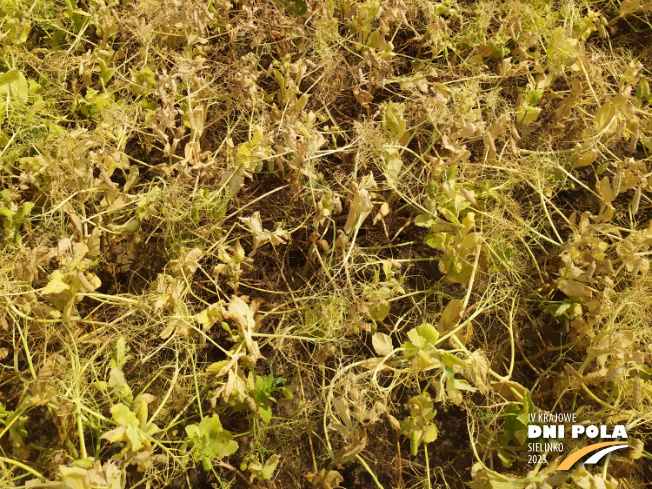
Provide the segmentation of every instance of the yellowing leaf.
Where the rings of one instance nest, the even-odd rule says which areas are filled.
[[[61,271],[56,270],[49,275],[49,283],[43,288],[41,292],[52,304],[58,311],[63,312],[69,308],[74,295],[73,291],[69,285],[63,281],[64,275]]]
[[[257,211],[250,216],[245,218],[240,218],[240,220],[244,222],[253,234],[253,249],[249,256],[252,257],[260,246],[268,242],[275,246],[281,244],[286,244],[286,239],[290,239],[290,234],[279,226],[276,230],[272,232],[264,229],[262,223],[259,212]]]
[[[60,466],[59,470],[61,475],[63,484],[69,489],[90,489],[91,487],[90,479],[88,471],[79,467],[72,467]]]
[[[351,201],[349,212],[344,228],[344,233],[349,234],[355,227],[359,228],[373,208],[370,195],[366,187],[371,187],[376,185],[372,175],[368,176],[363,179],[369,182],[366,186],[362,181],[359,186],[356,182],[352,183],[352,187],[353,197]]]
[[[226,374],[225,367],[229,366],[231,362],[228,360],[220,360],[222,361],[215,362],[209,365],[206,369],[206,373],[219,377]]]
[[[373,101],[373,96],[366,90],[355,87],[353,87],[353,92],[356,99],[363,107],[368,107],[370,102]]]
[[[570,297],[575,297],[586,298],[591,297],[592,293],[590,288],[583,284],[575,280],[571,279],[559,279],[557,282],[557,288],[563,292]]]
[[[148,405],[156,399],[155,396],[148,393],[140,393],[134,400],[132,404],[132,410],[136,415],[138,419],[140,428],[145,430],[148,413]]]
[[[127,235],[136,233],[140,228],[140,223],[137,219],[132,219],[127,222],[123,224],[108,224],[107,227],[112,233],[119,234],[123,234]]]
[[[597,110],[594,116],[594,123],[597,130],[600,131],[604,130],[609,124],[612,120],[616,113],[616,105],[610,102],[607,102]]]
[[[108,431],[101,436],[102,439],[105,439],[112,443],[123,440],[126,430],[125,426],[121,426],[113,430]]]
[[[203,326],[203,330],[206,331],[215,324],[218,320],[222,319],[224,311],[221,303],[211,305],[207,308],[196,315],[195,318],[198,323]]]
[[[113,462],[107,462],[103,464],[99,461],[94,461],[90,459],[75,460],[72,467],[60,466],[59,470],[64,487],[61,489],[124,489],[123,472]],[[27,487],[31,487],[28,481]]]
[[[59,295],[65,292],[70,290],[70,288],[67,284],[62,281],[63,275],[58,269],[50,274],[49,278],[50,280],[46,286],[42,289],[41,293],[45,295],[51,294],[54,295]]]
[[[436,426],[433,422],[436,415],[432,398],[427,392],[412,398],[407,402],[410,409],[410,416],[401,423],[401,433],[410,437],[411,452],[415,456],[419,446],[423,443],[429,443],[436,440],[438,433]]]
[[[573,165],[573,169],[580,168],[591,165],[595,161],[597,157],[597,153],[594,149],[585,153],[576,160]]]
[[[604,177],[596,186],[598,192],[602,198],[605,203],[611,203],[615,198],[611,184],[608,177]]]
[[[170,265],[171,269],[174,276],[190,278],[196,271],[199,267],[198,262],[202,259],[203,253],[199,248],[195,248],[187,252],[182,253],[180,258],[176,260],[171,260]]]
[[[113,406],[110,411],[114,420],[118,425],[123,426],[139,426],[139,421],[137,417],[126,405],[120,403]]]
[[[306,476],[311,483],[313,487],[317,488],[330,489],[334,489],[339,488],[344,479],[340,473],[335,470],[329,470],[323,469],[317,473],[313,473],[306,475]]]
[[[474,473],[474,480],[466,484],[472,489],[518,489],[524,487],[524,485],[518,485],[514,484],[510,481],[506,481],[499,479],[493,472],[489,472],[486,468]]]
[[[119,425],[118,428],[105,433],[100,437],[111,442],[122,441],[128,443],[123,452],[129,450],[137,452],[146,447],[151,447],[149,438],[161,430],[153,423],[146,424],[144,419],[141,427],[141,421],[136,414],[124,404],[120,403],[113,406],[110,410],[115,423]],[[143,402],[147,402],[147,398],[140,397],[139,405]],[[135,402],[133,406],[136,410],[141,411],[140,407]],[[143,417],[141,413],[142,418],[146,417],[146,411]],[[143,396],[150,396],[146,394]],[[146,404],[144,409],[146,410]]]
[[[403,162],[398,154],[388,154],[385,159],[386,166],[385,167],[385,176],[389,185],[393,188],[399,183],[399,179],[401,171],[403,167]]]
[[[271,480],[277,467],[280,460],[280,455],[275,454],[268,458],[264,464],[257,462],[251,462],[248,467],[248,469],[256,479],[260,481]]]
[[[438,331],[430,324],[426,323],[416,327],[415,330],[418,335],[423,341],[423,346],[427,345],[425,344],[435,345],[439,337]]]
[[[517,111],[517,121],[523,125],[527,125],[531,124],[536,121],[542,109],[538,107],[533,107],[526,105],[522,105]]]
[[[27,103],[28,97],[28,89],[29,89],[27,81],[23,74],[17,69],[13,69],[0,75],[0,98],[4,101],[8,99],[10,104],[13,100],[17,100],[23,103]]]
[[[636,11],[639,7],[641,3],[641,0],[623,0],[620,4],[620,17],[624,17]]]
[[[390,303],[386,301],[380,301],[376,306],[371,309],[370,314],[373,320],[378,321],[382,321],[388,316],[390,309]]]
[[[109,375],[108,386],[114,388],[122,397],[128,401],[134,398],[131,390],[126,381],[124,374],[120,368],[112,368]]]
[[[457,324],[460,318],[460,314],[462,310],[463,303],[460,299],[454,299],[449,302],[445,308],[439,321],[439,334],[446,334],[451,328]]]
[[[255,363],[260,358],[262,358],[257,342],[253,339],[251,334],[255,329],[255,320],[254,316],[255,312],[242,298],[233,295],[229,304],[226,316],[234,320],[238,326],[240,332],[244,340],[246,347],[250,354],[250,360]],[[257,310],[258,303],[255,301],[252,303]]]
[[[496,393],[504,397],[509,400],[521,401],[525,395],[527,391],[520,383],[512,381],[496,381],[491,383],[491,386]]]
[[[221,459],[230,455],[236,452],[239,446],[237,442],[233,440],[233,435],[228,431],[223,429],[221,422],[217,414],[214,414],[210,417],[204,417],[199,424],[193,424],[186,426],[185,430],[188,436],[188,440],[192,447],[192,453],[198,461],[205,457],[217,459]]]
[[[380,356],[386,356],[391,354],[393,350],[392,340],[390,336],[384,333],[376,332],[372,337],[372,344],[376,352]]]

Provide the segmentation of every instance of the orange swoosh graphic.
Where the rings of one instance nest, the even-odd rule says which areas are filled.
[[[583,448],[573,453],[568,457],[558,466],[556,470],[568,470],[582,457],[587,454],[600,448],[623,443],[623,441],[616,441],[612,442],[605,442],[593,444]]]

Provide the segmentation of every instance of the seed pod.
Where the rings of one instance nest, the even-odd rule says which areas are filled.
[[[633,198],[631,206],[632,214],[634,216],[636,216],[637,212],[638,212],[640,203],[641,195],[641,186],[637,187]]]
[[[636,97],[640,99],[646,99],[649,97],[650,93],[650,89],[649,84],[646,78],[642,78],[639,82],[636,91]]]
[[[82,272],[78,272],[76,276],[82,286],[89,292],[93,292],[95,291],[95,287],[91,284],[83,274]]]
[[[417,453],[419,444],[419,434],[415,429],[410,435],[410,441],[411,453],[414,457]]]
[[[617,197],[620,191],[622,178],[623,173],[622,170],[618,170],[614,176],[614,178],[612,182],[612,190],[614,198]]]
[[[431,198],[435,196],[437,192],[437,185],[435,180],[434,179],[430,179],[428,185],[428,193]]]
[[[255,401],[251,396],[247,396],[246,399],[247,404],[249,408],[253,413],[257,414],[258,412],[258,407]]]
[[[639,372],[637,370],[634,376],[633,381],[633,397],[632,404],[636,409],[640,405],[641,397],[641,381]]]
[[[461,187],[461,191],[464,196],[472,205],[477,207],[478,206],[477,202],[474,197],[473,194],[466,189]]]
[[[399,421],[393,416],[388,413],[386,413],[389,420],[389,422],[391,426],[394,430],[399,431],[401,428]]]

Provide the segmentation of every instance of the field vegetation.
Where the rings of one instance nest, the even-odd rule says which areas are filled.
[[[0,487],[73,489],[174,488],[340,488],[607,489],[648,487],[652,480],[652,328],[652,191],[651,1],[647,0],[132,0],[0,0]],[[564,453],[548,452],[546,462],[530,463],[526,445],[530,413],[575,413],[580,424],[627,425],[630,449],[617,451],[603,463],[556,472],[560,460],[587,441],[564,439]]]

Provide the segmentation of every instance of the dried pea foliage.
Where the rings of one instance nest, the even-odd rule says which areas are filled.
[[[485,2],[402,0],[171,0],[65,0],[5,0],[0,6],[0,363],[0,486],[5,487],[111,488],[143,487],[433,487],[638,487],[650,482],[649,430],[651,393],[650,300],[652,101],[646,31],[650,25],[651,3],[637,0],[585,3],[520,0]],[[573,412],[586,424],[627,424],[633,449],[613,457],[604,468],[555,473],[557,458],[547,466],[529,466],[522,457],[529,414],[549,410]]]

